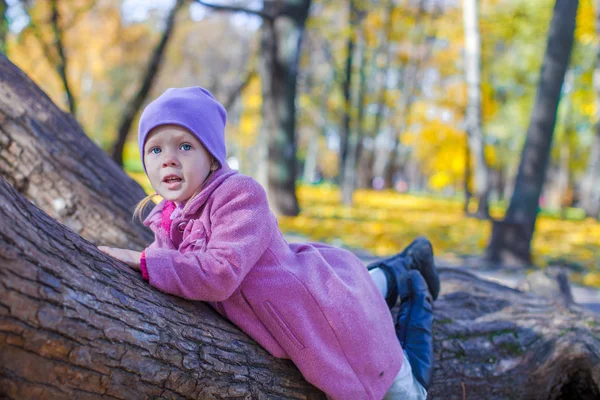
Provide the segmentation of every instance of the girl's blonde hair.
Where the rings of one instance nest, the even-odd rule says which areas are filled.
[[[152,202],[153,198],[158,195],[156,192],[149,195],[144,198],[135,206],[132,219],[133,217],[134,221],[137,217],[141,222],[143,219],[143,211],[148,204],[148,203]]]
[[[158,196],[158,193],[154,192],[141,200],[135,207],[133,213],[133,219],[138,219],[143,222],[143,212],[146,206],[152,201],[154,197]],[[187,212],[188,207],[192,202],[191,200],[198,195],[214,171],[220,168],[220,166],[217,160],[213,158],[211,164],[211,168],[209,173],[204,181],[200,186],[192,195],[187,201],[182,211],[182,215],[186,210]]]

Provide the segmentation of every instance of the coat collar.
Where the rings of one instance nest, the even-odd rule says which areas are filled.
[[[232,169],[225,163],[221,168],[213,172],[210,177],[206,180],[204,186],[200,192],[190,200],[191,202],[185,211],[180,217],[181,218],[187,219],[198,211],[199,208],[205,203],[212,193],[224,180],[233,175],[237,174],[237,171]],[[174,203],[164,199],[160,202],[159,202],[145,219],[142,223],[146,226],[152,227],[156,224],[160,224],[163,217],[163,209],[170,209],[169,217],[174,208]]]

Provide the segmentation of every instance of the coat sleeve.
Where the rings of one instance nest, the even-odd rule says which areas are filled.
[[[269,209],[265,191],[257,182],[250,178],[236,182],[235,187],[218,188],[210,213],[212,234],[205,251],[190,251],[183,254],[177,250],[154,248],[150,247],[145,250],[146,265],[150,284],[164,292],[192,300],[209,301],[222,301],[228,298],[239,286],[247,274],[265,252],[277,225],[275,218]]]

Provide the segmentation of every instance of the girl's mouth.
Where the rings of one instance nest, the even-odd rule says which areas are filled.
[[[182,180],[180,177],[173,175],[169,175],[164,178],[163,177],[163,182],[167,184],[166,185],[169,190],[173,190],[178,189],[181,184]]]

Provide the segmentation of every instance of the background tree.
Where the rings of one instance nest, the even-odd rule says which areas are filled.
[[[0,53],[5,54],[6,56],[7,48],[6,42],[7,36],[9,30],[9,26],[7,14],[7,5],[6,0],[0,0]]]
[[[490,259],[511,264],[531,264],[531,244],[538,212],[539,199],[546,176],[546,172],[562,85],[569,62],[573,41],[578,4],[578,0],[557,0],[548,36],[548,41],[541,73],[537,97],[522,154],[514,190],[511,201],[503,221],[494,221],[487,255]]]
[[[305,24],[309,14],[311,0],[288,0],[284,1],[264,1],[265,12],[277,13],[277,18],[264,20],[261,33],[261,61],[260,73],[263,91],[263,101],[262,105],[263,125],[268,139],[268,181],[267,186],[270,204],[278,214],[291,216],[299,213],[295,182],[297,177],[296,146],[296,108],[297,78]]]
[[[484,151],[484,135],[482,129],[481,102],[481,37],[479,29],[479,0],[463,0],[463,12],[465,43],[464,57],[465,61],[465,77],[468,88],[468,100],[465,118],[465,127],[468,137],[469,154],[474,157],[475,171],[475,192],[478,202],[477,216],[483,218],[489,217],[489,207],[488,203],[489,193],[489,178],[488,167]],[[466,205],[470,196],[466,195]],[[470,164],[469,156],[466,164]],[[466,180],[470,177],[466,175]]]
[[[596,125],[594,138],[591,145],[588,164],[586,172],[581,184],[581,199],[582,207],[585,211],[586,215],[593,218],[600,219],[600,121]],[[596,107],[600,110],[600,45],[598,45],[598,49],[596,54],[595,69],[593,77],[593,84],[596,95]],[[600,37],[600,0],[595,0],[595,18],[597,35]]]

